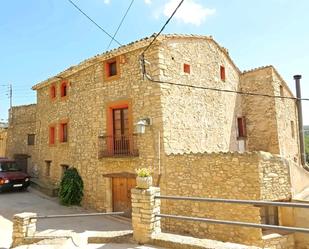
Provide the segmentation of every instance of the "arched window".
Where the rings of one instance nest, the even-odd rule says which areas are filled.
[[[55,85],[52,85],[50,88],[50,97],[51,99],[55,99],[56,97],[56,89]]]
[[[66,97],[68,93],[68,86],[67,81],[63,81],[61,84],[61,97]]]

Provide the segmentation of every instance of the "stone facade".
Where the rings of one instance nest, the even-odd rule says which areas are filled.
[[[39,151],[39,147],[36,147],[36,133],[40,130],[36,130],[37,128],[39,129],[39,124],[37,127],[37,121],[36,117],[37,113],[36,105],[28,105],[24,106],[13,107],[10,111],[10,115],[9,126],[7,130],[7,144],[6,153],[7,157],[11,158],[20,159],[20,157],[24,158],[27,162],[28,166],[27,169],[28,173],[32,173],[34,168],[34,158]],[[29,135],[34,136],[34,144],[29,146],[28,139]]]
[[[290,198],[289,179],[285,165],[281,159],[267,154],[221,154],[220,152],[255,151],[259,150],[282,155],[294,161],[299,161],[297,133],[293,139],[288,139],[292,130],[288,127],[293,123],[297,127],[295,103],[288,99],[276,99],[263,96],[241,95],[231,92],[217,91],[220,89],[275,95],[291,96],[287,86],[272,66],[242,73],[234,64],[227,51],[215,42],[211,37],[182,35],[161,35],[145,54],[147,73],[153,80],[143,79],[139,57],[152,38],[144,39],[94,57],[80,63],[33,87],[37,92],[37,105],[13,109],[13,117],[10,121],[8,155],[26,153],[31,155],[32,165],[37,165],[40,180],[58,184],[67,166],[76,167],[82,176],[84,183],[84,194],[83,205],[102,211],[112,211],[115,207],[113,192],[115,190],[114,179],[134,177],[136,168],[149,167],[154,171],[154,183],[159,184],[163,193],[170,194],[232,198],[283,200]],[[109,138],[113,137],[112,110],[127,107],[128,132],[131,138],[126,142],[130,148],[130,156],[108,155],[111,151]],[[228,206],[208,207],[209,212],[217,217],[236,218],[238,213],[247,214],[243,219],[260,222],[259,208],[253,207],[242,207]],[[214,225],[194,226],[192,233],[199,236],[207,234],[218,239],[229,240],[231,233],[230,228],[224,228],[215,236]],[[261,231],[237,228],[234,233],[234,241],[247,243],[261,240]],[[151,123],[144,134],[135,134],[135,124],[143,118],[151,118]],[[29,132],[34,132],[36,140],[34,150],[29,151],[24,139]],[[245,136],[239,137],[237,123],[239,117],[245,118],[247,124]],[[181,224],[177,222],[167,223],[163,227],[173,230]],[[192,206],[195,214],[199,215],[204,206],[200,204]],[[109,64],[114,63],[117,74],[110,77]],[[185,211],[186,205],[182,207],[174,206],[176,212]],[[63,124],[66,124],[66,141],[63,141]],[[188,85],[188,87],[181,86],[169,83],[179,83]],[[223,214],[217,210],[232,210]],[[201,178],[198,183],[195,179],[195,175]],[[169,207],[162,203],[162,210]],[[55,139],[51,142],[51,130]],[[170,82],[161,85],[158,81]]]
[[[0,157],[4,157],[6,156],[6,152],[7,136],[7,129],[5,128],[1,128],[0,126]]]

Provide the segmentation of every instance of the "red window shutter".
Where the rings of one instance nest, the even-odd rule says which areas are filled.
[[[225,72],[225,67],[224,66],[220,66],[220,76],[222,81],[225,81],[226,77]]]
[[[55,144],[55,127],[50,127],[49,130],[49,144]]]
[[[245,137],[246,137],[246,122],[245,117],[239,117],[238,119],[237,117],[238,133],[238,137],[242,138]]]
[[[183,67],[184,72],[190,74],[190,65],[188,64],[184,64],[184,69]]]
[[[68,127],[67,123],[61,123],[59,129],[59,136],[60,142],[67,142],[68,140]]]
[[[56,96],[56,87],[55,86],[51,86],[50,91],[50,95],[51,99],[54,99]]]

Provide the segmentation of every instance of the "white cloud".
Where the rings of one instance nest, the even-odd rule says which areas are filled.
[[[110,4],[110,0],[104,0],[105,5],[106,4]]]
[[[216,10],[214,9],[207,8],[195,2],[195,0],[185,0],[174,16],[174,18],[187,24],[192,24],[198,26],[205,21],[207,17],[212,15],[215,14]],[[168,17],[171,15],[179,3],[180,0],[168,0],[168,2],[164,5],[163,14]]]
[[[152,0],[144,0],[144,3],[148,5],[152,4]]]

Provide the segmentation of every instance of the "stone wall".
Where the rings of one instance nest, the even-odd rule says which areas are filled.
[[[241,154],[237,153],[221,153],[201,154],[179,155],[171,155],[166,157],[162,169],[161,194],[166,195],[235,199],[256,200],[266,199],[271,200],[287,200],[291,195],[289,187],[289,177],[286,164],[281,158],[272,156],[268,153],[262,153],[258,152]],[[181,201],[170,201],[162,200],[161,213],[220,219],[258,223],[260,223],[260,209],[257,207],[246,205],[225,204]],[[164,230],[201,237],[205,237],[216,240],[261,245],[262,241],[262,231],[259,229],[231,226],[163,219],[162,224]],[[274,174],[270,176],[271,172],[277,172]],[[285,185],[288,187],[278,188]]]
[[[163,114],[164,134],[164,146],[166,154],[176,153],[234,151],[238,150],[237,132],[236,123],[236,117],[241,115],[242,110],[239,95],[232,93],[221,92],[210,90],[163,84],[161,86],[162,95],[161,98],[161,106]],[[159,67],[161,70],[160,79],[165,81],[210,88],[234,90],[239,90],[239,71],[231,61],[222,48],[217,45],[212,39],[187,39],[176,38],[169,39],[162,43],[159,50]],[[225,80],[220,79],[220,66],[224,66],[226,74]],[[184,64],[190,65],[190,73],[184,73]]]
[[[298,120],[296,100],[292,99],[286,99],[276,98],[275,101],[276,114],[277,126],[278,137],[280,150],[280,155],[299,164],[300,162],[299,140],[298,127]],[[284,97],[294,97],[290,90],[277,72],[273,68],[272,79],[273,77],[274,94],[278,96],[282,95]]]
[[[247,147],[248,151],[266,151],[275,154],[280,154],[276,117],[275,100],[274,98],[260,96],[244,95],[242,98],[243,113],[246,118],[247,132]],[[274,95],[274,87],[272,83],[272,75],[273,71],[271,67],[267,67],[256,70],[246,72],[241,75],[241,90],[244,92],[263,94],[270,95]]]
[[[61,164],[76,167],[79,171],[84,181],[85,190],[83,202],[84,206],[93,207],[99,210],[112,210],[111,179],[103,176],[110,173],[128,173],[135,174],[135,169],[143,166],[151,167],[157,162],[156,147],[158,132],[162,127],[160,103],[160,86],[147,81],[142,81],[139,60],[142,49],[121,55],[120,72],[120,78],[113,80],[105,80],[104,60],[110,57],[103,56],[100,61],[68,77],[68,96],[64,100],[59,96],[60,80],[53,83],[57,90],[57,97],[53,100],[49,97],[50,89],[49,85],[38,89],[38,98],[37,117],[41,127],[38,133],[40,153],[35,157],[40,169],[40,178],[58,184],[62,176]],[[152,125],[146,128],[146,133],[136,137],[140,156],[119,158],[109,157],[98,158],[98,154],[102,148],[100,142],[108,132],[107,116],[109,105],[123,101],[129,103],[131,111],[130,130],[134,133],[135,125],[140,118],[148,117],[152,119]],[[57,135],[59,130],[59,124],[60,120],[68,120],[68,142],[62,144],[57,136],[55,144],[51,146],[48,142],[48,129],[50,124],[55,124]],[[156,65],[157,56],[156,46],[154,47],[146,53],[148,61]],[[45,161],[51,161],[51,176],[44,176]],[[155,75],[157,72],[152,72],[150,67],[149,72]]]
[[[28,145],[28,134],[32,134],[36,135],[37,131],[36,114],[36,106],[35,104],[29,105],[13,107],[10,112],[9,126],[7,130],[7,144],[6,155],[10,158],[14,158],[15,155],[21,155],[29,156],[28,163],[28,172],[32,171],[33,165],[33,159],[36,154],[36,146],[34,145]],[[35,144],[37,143],[37,137],[35,137]]]
[[[5,128],[0,128],[0,157],[4,157],[6,156],[6,152],[7,138],[7,129]]]

